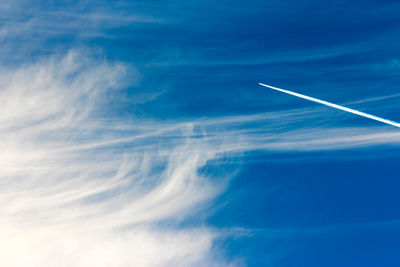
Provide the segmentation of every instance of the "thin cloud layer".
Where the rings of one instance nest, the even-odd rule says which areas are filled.
[[[198,205],[211,198],[219,191],[219,186],[197,172],[209,159],[216,158],[216,153],[201,142],[190,144],[185,132],[190,130],[191,126],[179,125],[165,130],[155,124],[141,124],[130,121],[106,120],[98,116],[106,103],[107,94],[119,94],[112,88],[118,88],[123,81],[124,65],[95,61],[80,54],[71,53],[63,58],[56,58],[4,72],[1,78],[1,92],[0,169],[1,183],[0,202],[1,208],[0,237],[1,256],[0,261],[2,266],[128,266],[150,266],[212,264],[218,262],[210,251],[216,234],[204,228],[177,229],[177,223],[194,210]],[[175,221],[172,227],[162,227],[157,224],[169,220]],[[156,140],[169,137],[163,133],[168,130],[174,140],[168,141]]]
[[[217,266],[233,264],[221,256],[214,244],[221,236],[218,230],[208,228],[200,221],[191,226],[183,226],[185,221],[206,207],[210,201],[221,193],[235,172],[235,168],[209,173],[203,170],[211,161],[225,160],[248,151],[260,150],[264,151],[331,150],[386,144],[399,145],[400,134],[387,128],[312,128],[313,123],[319,116],[314,109],[307,109],[248,115],[187,120],[159,121],[121,117],[110,109],[108,99],[122,95],[127,76],[140,78],[133,68],[121,63],[113,63],[96,59],[81,53],[71,52],[63,57],[54,57],[28,65],[3,70],[0,80],[1,85],[0,96],[0,218],[0,266],[181,266]],[[290,126],[295,123],[303,125],[310,121],[310,127],[296,130]]]

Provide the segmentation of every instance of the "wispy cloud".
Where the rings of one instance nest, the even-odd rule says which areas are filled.
[[[109,95],[119,95],[128,70],[131,77],[135,70],[121,63],[111,63],[104,60],[96,60],[84,54],[72,52],[63,57],[56,57],[12,69],[4,69],[1,76],[0,107],[0,165],[0,204],[1,266],[85,266],[89,265],[104,266],[124,266],[133,264],[137,266],[182,265],[227,265],[212,250],[214,241],[219,235],[217,230],[201,226],[183,228],[179,225],[220,193],[233,173],[226,172],[216,177],[199,171],[211,160],[220,159],[252,150],[272,151],[341,149],[383,144],[400,144],[400,133],[380,128],[329,128],[325,129],[307,128],[292,130],[291,124],[307,121],[314,112],[306,109],[250,115],[190,120],[159,121],[120,118],[116,115],[107,115],[107,100]]]
[[[191,142],[187,136],[193,126],[184,124],[167,127],[153,123],[142,123],[122,121],[117,118],[105,120],[99,116],[109,94],[119,94],[111,88],[120,88],[126,65],[95,61],[80,54],[70,53],[66,57],[56,58],[3,72],[1,79],[1,97],[0,162],[1,190],[0,195],[1,215],[0,230],[1,266],[109,266],[124,266],[128,265],[145,266],[207,264],[215,264],[219,260],[210,252],[216,233],[203,227],[184,229],[177,229],[175,224],[198,208],[199,204],[215,196],[220,189],[218,184],[199,174],[198,169],[211,159],[216,157],[216,152],[203,142]],[[171,227],[163,227],[157,224],[168,220],[177,222]]]
[[[280,238],[284,237],[289,238],[295,238],[307,236],[317,236],[341,233],[351,233],[355,231],[364,231],[367,229],[375,229],[384,228],[390,226],[398,226],[400,222],[399,220],[386,220],[382,221],[373,221],[359,222],[344,224],[339,224],[319,226],[303,227],[272,228],[256,228],[252,229],[240,228],[231,228],[225,229],[226,234],[231,236],[236,235],[236,236],[249,237],[256,235],[263,235],[270,238]]]
[[[23,61],[34,54],[34,57],[40,54],[48,54],[48,47],[52,47],[52,55],[56,52],[61,54],[69,50],[72,43],[78,46],[82,44],[82,40],[92,40],[96,38],[101,38],[105,39],[114,38],[119,35],[112,30],[130,25],[147,24],[157,24],[166,23],[162,19],[153,16],[149,14],[137,12],[128,4],[120,2],[110,3],[99,1],[95,4],[89,3],[85,1],[74,1],[69,4],[65,3],[50,3],[47,1],[38,1],[33,5],[23,0],[20,0],[0,5],[0,43],[2,47],[0,54],[2,58],[0,63],[4,63],[7,59],[11,62],[18,61]],[[92,50],[97,49],[92,46]]]

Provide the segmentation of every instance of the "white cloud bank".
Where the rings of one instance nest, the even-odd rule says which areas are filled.
[[[0,76],[0,266],[217,266],[234,264],[225,261],[214,244],[220,233],[205,226],[181,227],[180,222],[192,216],[223,190],[232,173],[222,171],[211,178],[199,170],[211,160],[222,159],[228,155],[253,150],[310,150],[339,149],[384,144],[399,145],[400,133],[381,128],[314,129],[290,130],[290,124],[310,120],[315,121],[316,114],[311,110],[301,110],[243,116],[217,118],[189,121],[172,121],[166,122],[120,118],[116,115],[106,116],[108,95],[119,95],[118,88],[123,86],[126,73],[130,76],[135,71],[122,64],[95,60],[81,54],[70,53],[64,57],[53,58],[13,69],[2,69]]]

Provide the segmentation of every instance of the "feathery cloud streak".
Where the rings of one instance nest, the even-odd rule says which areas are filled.
[[[187,120],[158,121],[121,117],[109,110],[108,98],[122,94],[126,76],[140,76],[135,70],[122,63],[97,60],[83,53],[71,52],[62,57],[54,57],[18,67],[5,69],[0,73],[0,218],[0,262],[2,266],[109,266],[138,266],[197,265],[218,266],[231,264],[218,254],[213,242],[221,236],[217,229],[209,229],[200,222],[192,227],[183,227],[182,223],[196,213],[203,210],[212,199],[223,191],[236,169],[219,167],[220,171],[211,174],[201,170],[211,161],[218,163],[251,150],[275,151],[340,149],[383,144],[399,145],[400,134],[376,128],[323,129],[318,133],[313,129],[292,130],[291,123],[300,123],[316,116],[314,110],[297,110],[240,116],[233,116]]]
[[[1,208],[0,237],[0,261],[2,266],[110,266],[158,266],[162,265],[225,264],[214,257],[210,250],[216,233],[203,227],[181,229],[176,227],[183,218],[197,209],[198,205],[213,197],[220,189],[218,184],[199,174],[197,170],[216,154],[205,142],[191,142],[187,136],[193,126],[183,124],[168,126],[130,121],[127,127],[127,121],[100,117],[100,110],[105,109],[107,98],[110,94],[118,94],[127,65],[94,60],[81,54],[71,53],[62,58],[57,57],[28,66],[3,71],[0,80],[1,85],[0,170],[0,204]],[[165,220],[174,221],[173,227],[157,225]]]

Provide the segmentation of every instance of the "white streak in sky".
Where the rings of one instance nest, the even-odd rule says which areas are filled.
[[[374,120],[382,122],[400,128],[400,123],[399,123],[379,117],[366,113],[356,110],[339,105],[335,104],[329,102],[304,95],[298,93],[283,89],[271,86],[261,83],[258,84],[260,85],[275,90],[289,94],[295,96],[308,100],[322,104],[331,107],[344,111],[351,113],[368,118]]]
[[[227,235],[222,229],[208,227],[202,220],[209,214],[207,209],[212,201],[225,190],[230,178],[239,170],[235,162],[246,151],[315,151],[364,147],[375,145],[400,145],[400,133],[376,128],[321,128],[317,131],[312,127],[293,130],[293,125],[320,123],[314,109],[298,109],[248,115],[189,119],[158,120],[136,118],[134,112],[129,116],[120,116],[111,105],[110,99],[124,106],[124,87],[128,82],[136,83],[142,73],[122,62],[112,62],[79,52],[73,51],[64,55],[45,57],[36,62],[0,68],[0,266],[82,267],[169,266],[234,266],[235,262],[224,257],[216,242]],[[155,96],[138,89],[141,104]],[[187,219],[197,223],[184,226]]]

